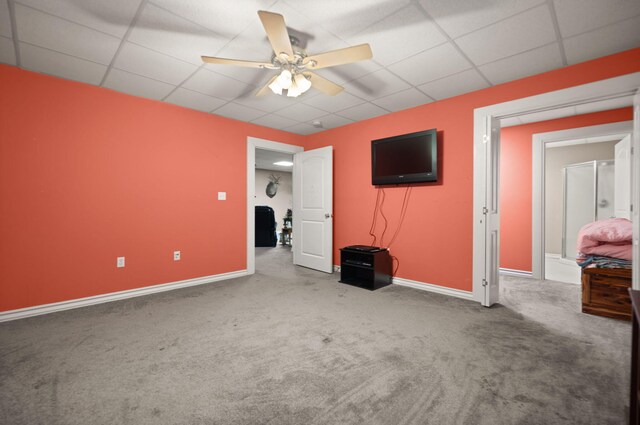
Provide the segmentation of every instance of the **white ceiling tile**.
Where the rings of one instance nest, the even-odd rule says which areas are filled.
[[[107,88],[137,96],[159,100],[168,95],[175,87],[169,84],[165,83],[117,69],[111,69],[103,86]]]
[[[548,44],[557,40],[549,9],[546,4],[509,18],[456,39],[455,41],[462,50],[477,66]]]
[[[13,40],[5,37],[0,37],[0,63],[8,63],[6,64],[16,65],[15,49]]]
[[[445,43],[389,66],[390,70],[412,84],[417,85],[431,81],[469,69],[472,65],[449,43]]]
[[[263,111],[267,113],[274,112],[296,103],[304,99],[308,92],[296,98],[290,98],[286,96],[277,95],[270,92],[263,96],[255,96],[256,89],[234,99],[234,102],[255,109]]]
[[[214,31],[223,37],[231,37],[243,30],[254,20],[260,21],[256,11],[268,8],[270,2],[265,3],[263,0],[244,0],[240,1],[218,0],[192,0],[188,1],[180,0],[153,0],[153,4],[161,7],[177,15],[190,20]]]
[[[551,110],[532,113],[526,115],[522,115],[518,117],[523,124],[562,118],[576,115],[576,108],[572,106],[570,107],[559,108]]]
[[[317,128],[312,125],[304,123],[300,123],[292,126],[284,128],[283,130],[286,131],[302,135],[307,135],[311,134],[316,133],[324,130],[321,128]]]
[[[165,101],[171,103],[188,108],[199,110],[205,112],[209,112],[223,105],[228,102],[223,100],[196,92],[182,88],[178,88],[165,99]]]
[[[332,114],[327,115],[323,116],[313,121],[318,121],[321,123],[322,129],[329,129],[338,127],[349,124],[354,121],[347,118]]]
[[[6,37],[8,38],[12,38],[11,24],[10,17],[7,0],[0,0],[0,36]]]
[[[415,88],[411,88],[371,101],[375,104],[386,109],[393,112],[414,107],[432,102],[433,100]]]
[[[410,85],[387,70],[382,68],[381,70],[366,75],[358,79],[345,84],[345,89],[359,97],[370,100],[382,97],[407,89]]]
[[[633,99],[631,96],[607,100],[580,105],[576,105],[576,110],[577,114],[585,114],[609,110],[633,106]]]
[[[419,0],[422,6],[447,33],[450,37],[455,38],[499,21],[531,8],[545,2],[545,0],[485,0],[481,1],[473,0],[450,0],[446,1],[438,0]]]
[[[352,37],[347,40],[352,45],[364,43],[370,43],[375,61],[384,65],[388,65],[429,48],[434,47],[447,41],[435,25],[429,20],[425,18],[424,13],[415,5],[410,5]]]
[[[297,124],[297,122],[293,120],[273,114],[269,114],[251,121],[253,123],[259,125],[277,129],[283,129]]]
[[[514,126],[521,125],[522,123],[518,117],[512,117],[510,118],[504,118],[500,120],[500,127],[503,128]]]
[[[303,101],[304,103],[318,108],[328,112],[333,112],[348,108],[365,102],[366,101],[344,91],[334,96],[329,96],[323,93],[320,93]]]
[[[437,100],[441,100],[488,87],[489,85],[476,70],[470,69],[460,73],[452,75],[418,86],[418,89]]]
[[[19,40],[80,58],[103,64],[108,65],[111,61],[120,44],[120,39],[50,15],[15,3],[15,9]]]
[[[557,42],[549,45],[480,66],[479,69],[493,84],[498,84],[537,74],[564,66]]]
[[[244,83],[216,73],[204,68],[203,67],[183,84],[183,87],[209,95],[227,100],[232,100],[243,95],[248,95],[256,90],[255,88]]]
[[[26,4],[46,12],[83,25],[96,29],[96,30],[122,38],[129,27],[135,15],[141,0],[83,0],[79,1],[59,0],[20,0],[20,3]]]
[[[388,114],[388,111],[375,105],[371,103],[365,103],[341,111],[337,114],[346,118],[356,121],[364,120],[378,116]]]
[[[99,84],[106,71],[107,67],[103,65],[88,61],[24,43],[20,43],[21,64],[24,68],[68,79],[96,85]]]
[[[273,50],[267,38],[265,31],[256,14],[255,21],[252,21],[247,28],[240,32],[227,44],[216,53],[212,52],[207,56],[217,56],[226,58],[246,60],[271,62]]]
[[[114,63],[114,67],[123,70],[160,81],[174,85],[178,85],[191,75],[198,67],[194,65],[134,44],[128,42],[123,45]]]
[[[608,55],[640,46],[640,16],[607,26],[596,30],[563,40],[568,63],[573,64]]]
[[[214,111],[213,113],[217,115],[242,121],[250,121],[258,118],[265,115],[266,113],[262,111],[248,107],[232,102],[222,106]]]
[[[300,122],[307,122],[324,115],[326,115],[326,111],[321,110],[317,108],[307,105],[303,103],[297,103],[297,104],[289,106],[278,111],[277,110],[277,115],[283,116]]]
[[[391,14],[410,3],[410,0],[351,0],[347,1],[341,0],[326,0],[322,1],[312,0],[292,0],[286,2],[293,7],[333,34],[343,38],[351,36],[376,23],[382,18]]]
[[[220,36],[214,32],[177,16],[153,5],[148,3],[127,40],[196,65],[202,65],[201,55],[213,56],[229,39]]]
[[[634,0],[554,0],[554,5],[562,37],[569,37],[632,17],[640,15],[640,1]]]

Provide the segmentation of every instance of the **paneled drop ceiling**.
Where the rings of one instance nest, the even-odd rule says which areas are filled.
[[[0,0],[0,62],[36,71],[240,120],[301,134],[308,134],[423,104],[640,46],[640,0],[239,0]],[[258,99],[253,95],[275,71],[202,64],[201,55],[264,61],[271,60],[271,49],[256,11],[265,10],[283,14],[290,31],[303,41],[311,54],[369,42],[373,51],[373,60],[317,71],[323,76],[346,87],[344,92],[332,98],[313,89],[296,99],[269,94]]]

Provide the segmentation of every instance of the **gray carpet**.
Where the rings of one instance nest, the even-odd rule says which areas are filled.
[[[338,277],[290,265],[291,255],[281,247],[257,250],[257,273],[253,276],[0,324],[0,424],[509,424],[624,424],[628,408],[630,324],[579,313],[579,286],[504,278],[501,305],[488,309],[471,302],[394,285],[372,292],[337,283]]]

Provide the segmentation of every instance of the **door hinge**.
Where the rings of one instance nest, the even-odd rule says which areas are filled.
[[[482,279],[482,286],[486,287],[488,285],[488,281],[486,279]]]
[[[483,215],[487,215],[488,211],[489,211],[485,205],[482,210]]]
[[[483,143],[488,143],[489,139],[489,136],[486,134],[484,134],[483,137]]]

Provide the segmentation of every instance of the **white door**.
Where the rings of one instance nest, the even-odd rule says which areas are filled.
[[[633,142],[631,152],[631,161],[632,165],[631,176],[632,176],[631,185],[632,194],[631,199],[631,218],[633,229],[632,279],[633,289],[640,290],[640,195],[640,87],[634,96],[633,133]]]
[[[484,141],[486,165],[485,204],[483,209],[485,232],[484,230],[485,244],[485,263],[483,284],[484,290],[483,305],[488,307],[498,302],[499,290],[500,221],[499,189],[500,151],[500,124],[498,119],[488,116],[486,122]]]
[[[332,178],[333,171],[332,162],[332,146],[322,148],[294,154],[293,209],[293,262],[298,265],[329,273],[333,271],[332,255],[333,251],[332,240],[333,231]]]
[[[631,219],[630,201],[631,195],[630,182],[631,184],[631,137],[628,135],[615,145],[614,194],[614,213],[615,217]]]

